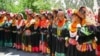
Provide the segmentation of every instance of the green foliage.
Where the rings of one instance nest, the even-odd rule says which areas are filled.
[[[18,13],[21,12],[25,12],[23,11],[27,8],[31,9],[36,12],[39,12],[41,10],[50,10],[52,8],[60,8],[65,9],[62,4],[61,1],[63,0],[58,0],[58,2],[56,3],[57,0],[0,0],[0,10],[6,10],[12,12]],[[79,5],[77,5],[78,1],[79,0],[64,0],[65,4],[66,4],[66,8],[77,8],[81,6],[87,6],[91,8],[93,7],[93,1],[95,0],[80,0]],[[100,1],[99,0],[97,1],[99,1],[98,3],[98,5]],[[72,2],[75,1],[75,3]],[[17,1],[17,2],[16,3],[16,1]]]
[[[51,8],[51,4],[48,2],[51,0],[38,0],[36,1],[35,1],[32,5],[36,7],[37,7],[38,12],[40,10],[50,10]]]
[[[49,10],[50,8],[49,0],[45,1],[46,0],[0,0],[0,6],[1,4],[0,9],[2,10],[6,10],[11,12],[15,12],[18,13],[23,11],[27,8],[29,8],[33,10],[34,11],[39,12],[39,10]]]
[[[17,12],[23,11],[24,7],[22,0],[17,0],[19,1],[15,0],[0,0],[0,6],[1,4],[0,8],[6,10],[7,11],[14,12],[19,13]]]

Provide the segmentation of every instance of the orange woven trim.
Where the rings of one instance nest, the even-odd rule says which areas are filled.
[[[64,24],[66,20],[64,19],[60,20],[58,22],[58,27],[62,27]]]
[[[0,21],[1,24],[4,20],[4,18],[1,18]]]
[[[76,32],[77,30],[77,26],[78,22],[75,22],[71,24],[70,32],[71,31],[72,32]]]
[[[40,20],[36,20],[34,24],[34,26],[39,26],[40,22]]]
[[[85,25],[86,23],[86,19],[82,19],[82,23],[80,24]]]

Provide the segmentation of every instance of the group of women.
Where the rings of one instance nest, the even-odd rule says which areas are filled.
[[[73,11],[69,16],[67,13],[67,17],[63,10],[59,9],[57,10],[53,10],[52,12],[36,14],[30,13],[26,13],[27,18],[25,19],[24,19],[22,14],[17,14],[11,17],[12,16],[8,13],[4,13],[0,15],[0,46],[5,47],[9,47],[14,48],[25,51],[30,52],[42,52],[44,54],[49,53],[50,55],[51,56],[94,56],[98,55],[95,53],[98,53],[99,55],[100,49],[100,16],[100,10],[99,8],[98,16],[96,19],[93,14],[92,16],[88,13],[93,13],[89,11],[88,11],[87,7],[83,7],[85,6],[81,7],[77,10],[73,10]],[[72,11],[66,11],[69,13]]]

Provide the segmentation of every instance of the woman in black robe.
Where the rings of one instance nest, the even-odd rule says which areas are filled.
[[[31,45],[32,43],[32,52],[39,52],[39,48],[40,36],[40,26],[39,28],[40,16],[38,15],[36,15],[34,19],[35,19],[35,23],[31,26],[33,26],[33,28],[31,28],[32,32]]]
[[[50,52],[50,56],[55,56],[56,45],[56,41],[57,35],[56,37],[57,31],[57,24],[56,26],[57,20],[57,15],[58,11],[57,10],[53,10],[53,14],[49,13],[48,14],[48,18],[50,21],[49,34],[49,39],[48,43],[49,41],[48,45],[49,43]]]
[[[55,56],[65,56],[65,51],[67,50],[65,49],[65,38],[68,38],[68,34],[69,33],[67,29],[67,25],[66,25],[68,22],[67,19],[64,17],[64,12],[63,11],[58,11],[58,14],[57,14],[57,19],[58,20],[56,24],[57,24],[57,34],[55,35],[57,38],[56,38],[56,49],[55,49]],[[54,35],[53,36],[54,36]]]
[[[69,35],[70,35],[67,41],[68,41],[68,49],[66,55],[67,56],[77,56],[76,43],[77,45],[77,32],[79,27],[81,27],[79,15],[78,17],[77,13],[73,13],[71,17],[72,21],[71,19],[72,22],[68,25],[69,31]]]
[[[17,17],[18,17],[16,23],[17,30],[16,41],[16,47],[17,49],[21,49],[22,45],[22,35],[24,27],[24,20],[22,15],[20,14],[18,14]]]
[[[10,14],[7,14],[6,17],[7,17],[4,24],[4,30],[5,32],[4,33],[5,37],[4,35],[5,39],[5,46],[8,47],[12,47],[12,39],[11,32],[11,28],[12,20]]]
[[[48,13],[47,16],[50,22],[50,25],[48,29],[49,29],[48,32],[49,30],[48,35],[48,39],[47,37],[48,41],[48,51],[50,54],[50,56],[53,56],[55,51],[54,52],[55,47],[52,47],[57,44],[53,44],[56,42],[53,42],[57,40],[53,40],[56,38],[51,35],[57,31],[54,31],[52,27],[53,21],[53,17],[52,13]],[[53,30],[53,31],[52,32],[52,30]]]
[[[5,16],[3,13],[0,17],[0,47],[4,47],[4,28]]]
[[[16,22],[16,18],[15,15],[12,19],[11,31],[13,32],[11,34],[12,38],[13,48],[15,48],[16,44],[16,37],[17,33],[16,29],[17,31]]]
[[[79,9],[79,13],[78,14],[81,18],[81,27],[78,31],[78,35],[77,33],[78,36],[76,48],[77,50],[77,56],[96,56],[96,51],[95,53],[96,48],[96,44],[95,35],[95,31],[94,30],[95,26],[93,25],[96,25],[92,22],[85,19],[89,19],[91,18],[86,18],[86,16],[87,10],[86,12],[87,8],[86,7],[82,7]]]
[[[49,21],[46,15],[44,14],[42,14],[40,22],[40,30],[41,38],[40,36],[41,41],[40,39],[40,45],[39,43],[40,47],[39,46],[40,51],[44,54],[47,53],[47,46],[48,46],[47,42],[47,38],[49,25]]]
[[[32,52],[32,42],[31,41],[33,37],[32,38],[32,34],[34,27],[34,25],[33,25],[35,21],[31,15],[32,14],[28,14],[27,19],[25,22],[24,35],[23,39],[22,37],[22,41],[24,45],[24,46],[23,50],[26,51]]]

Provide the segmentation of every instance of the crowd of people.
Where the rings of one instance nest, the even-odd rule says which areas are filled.
[[[26,10],[25,12],[26,16],[26,20],[25,18],[21,13],[15,14],[13,13],[12,15],[10,12],[2,11],[0,13],[0,46],[3,47],[8,47],[13,48],[24,51],[29,52],[40,53],[40,52],[44,54],[50,54],[50,56],[98,56],[96,55],[100,56],[99,54],[100,52],[100,18],[100,8],[98,11],[98,15],[95,15],[93,11],[87,7],[83,6],[78,9],[70,9],[66,10],[66,12],[61,9],[56,9],[47,12],[43,11],[39,13],[34,13],[31,11]]]

